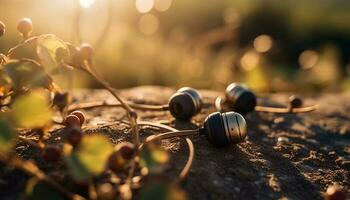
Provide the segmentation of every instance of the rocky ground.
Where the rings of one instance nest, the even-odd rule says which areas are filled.
[[[277,114],[253,112],[245,116],[248,126],[248,136],[245,142],[223,149],[216,149],[207,142],[205,137],[191,137],[195,146],[195,159],[187,181],[184,187],[190,199],[323,199],[323,193],[329,185],[336,183],[341,185],[348,194],[350,190],[350,93],[343,94],[324,94],[314,97],[305,97],[305,105],[320,104],[320,109],[314,112],[299,114]],[[100,132],[110,137],[113,142],[131,139],[130,135],[126,133],[128,129],[126,125],[116,121],[125,118],[125,112],[120,108],[96,108],[85,112],[87,116],[87,124],[82,128],[88,133]],[[202,91],[205,105],[203,111],[190,122],[174,121],[168,112],[138,111],[141,120],[163,123],[179,129],[190,129],[200,125],[208,114],[215,111],[213,104],[216,97],[222,93],[206,90]],[[144,86],[121,91],[124,97],[137,103],[158,104],[165,104],[175,90],[169,88],[148,86]],[[13,199],[23,185],[27,177],[20,172],[2,168],[0,175],[0,199]],[[183,140],[174,140],[167,144],[172,153],[171,161],[167,174],[174,177],[179,173],[187,158],[188,150]],[[92,91],[81,91],[73,93],[79,101],[114,100],[106,91],[96,90]],[[288,100],[288,94],[276,94],[259,98],[259,104],[281,106]],[[30,157],[32,154],[26,145],[17,146],[17,152],[25,157]],[[143,130],[140,135],[144,137],[157,132],[153,130]],[[53,138],[51,142],[55,142],[60,136],[57,129],[53,134]]]

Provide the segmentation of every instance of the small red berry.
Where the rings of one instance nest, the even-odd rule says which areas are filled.
[[[60,160],[62,151],[61,150],[57,145],[49,145],[45,147],[42,152],[42,157],[44,160],[44,161],[52,163],[56,162]]]
[[[129,142],[122,142],[117,145],[117,151],[119,151],[121,156],[126,160],[129,160],[133,158],[135,154],[135,145]]]
[[[299,97],[292,95],[294,96],[290,96],[289,98],[290,106],[293,108],[299,108],[301,107],[303,103],[301,99]]]
[[[85,114],[81,111],[74,111],[70,114],[73,115],[74,115],[78,117],[80,121],[80,125],[82,125],[85,121]]]
[[[94,49],[91,45],[87,43],[83,43],[79,48],[80,56],[81,59],[86,60],[92,60],[92,59],[94,56]]]
[[[83,133],[80,128],[76,127],[72,127],[74,128],[69,128],[67,131],[67,139],[68,143],[69,143],[74,147],[75,147],[80,144],[81,141],[83,136]]]
[[[0,21],[0,37],[4,35],[5,34],[6,28],[4,23]]]
[[[80,123],[80,119],[77,116],[73,115],[69,115],[65,118],[64,123],[66,126],[71,128],[72,127],[80,127],[81,121]]]
[[[346,198],[346,194],[342,189],[342,188],[337,185],[330,185],[327,189],[327,190],[325,194],[325,200],[345,200]]]
[[[17,24],[17,29],[22,35],[26,37],[29,36],[33,29],[33,25],[31,19],[27,18],[23,18],[19,20]]]

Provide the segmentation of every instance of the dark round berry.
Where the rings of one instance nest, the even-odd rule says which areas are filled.
[[[80,127],[81,121],[80,123],[80,119],[77,116],[73,115],[69,115],[65,118],[64,123],[66,126],[67,127]]]
[[[115,152],[111,154],[108,160],[108,168],[112,170],[113,172],[117,173],[125,169],[127,165],[127,164],[126,160],[122,157],[119,151],[115,151]]]
[[[126,160],[129,160],[133,158],[135,154],[135,145],[129,142],[122,142],[117,145],[117,151],[119,151],[121,156]]]
[[[92,60],[92,59],[94,55],[94,51],[93,47],[89,44],[88,43],[84,43],[79,47],[80,57],[81,59],[86,60]]]
[[[301,107],[303,103],[301,99],[299,97],[292,95],[294,96],[290,96],[289,98],[290,106],[293,108],[299,108]]]
[[[60,160],[62,151],[61,150],[57,145],[49,145],[45,147],[42,152],[42,159],[43,157],[44,161],[49,162],[51,163],[56,162]]]
[[[4,23],[0,21],[0,37],[4,35],[5,34],[6,28]]]
[[[85,121],[85,114],[83,112],[79,111],[74,111],[70,114],[73,115],[74,115],[78,117],[80,121],[80,125],[82,125]]]
[[[342,188],[337,185],[330,185],[327,189],[327,190],[325,194],[325,200],[345,200],[346,198],[346,194],[342,189]]]
[[[83,136],[83,133],[81,129],[77,127],[73,127],[68,129],[67,130],[67,139],[68,143],[72,145],[74,147],[75,147],[80,144],[81,141]]]
[[[67,93],[61,93],[57,92],[54,94],[53,101],[53,105],[59,107],[57,108],[61,111],[63,111],[63,109],[67,106],[69,99],[69,94]]]
[[[33,26],[31,19],[27,18],[23,18],[19,20],[17,24],[17,29],[22,35],[27,36],[32,32]]]

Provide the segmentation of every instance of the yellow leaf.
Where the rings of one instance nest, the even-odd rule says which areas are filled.
[[[44,90],[35,90],[30,93],[26,95],[17,98],[13,105],[12,115],[15,121],[20,127],[29,128],[41,128],[47,126],[51,122],[52,112],[50,108],[49,100],[45,94]]]

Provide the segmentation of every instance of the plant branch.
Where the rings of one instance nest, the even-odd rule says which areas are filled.
[[[86,61],[84,67],[80,68],[87,72],[90,75],[97,81],[107,90],[119,101],[121,105],[127,112],[128,119],[129,119],[133,134],[134,143],[137,147],[139,144],[139,137],[137,123],[137,113],[117,94],[116,90],[112,87],[105,81],[101,78],[96,75],[96,74],[92,72],[89,64],[86,65]]]

